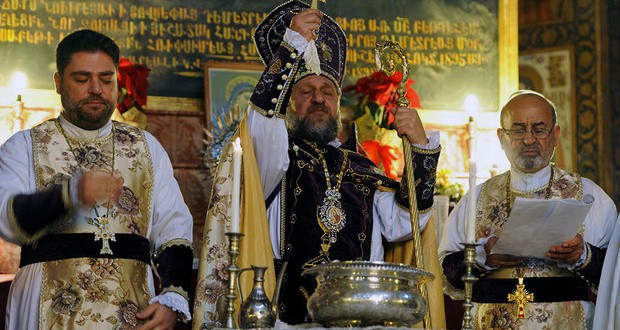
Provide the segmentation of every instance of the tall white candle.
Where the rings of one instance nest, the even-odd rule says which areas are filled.
[[[468,215],[466,233],[466,241],[469,243],[475,243],[476,213],[476,187],[477,167],[475,155],[475,143],[474,116],[478,109],[478,101],[476,95],[469,95],[465,101],[465,109],[469,117],[468,127],[469,137],[469,191],[468,208],[467,213]]]
[[[469,175],[469,188],[468,213],[468,217],[467,238],[467,242],[471,243],[475,243],[475,239],[476,203],[476,173],[477,171],[476,166],[476,162],[470,158],[469,163],[470,168]]]
[[[13,134],[23,129],[23,117],[24,103],[22,100],[22,95],[24,95],[27,85],[27,78],[24,72],[18,71],[12,75],[10,83],[14,93],[17,97],[13,109],[14,113],[13,130]]]
[[[239,137],[237,137],[233,142],[233,177],[232,198],[231,213],[232,211],[231,220],[231,232],[240,233],[240,196],[241,172],[242,150]]]

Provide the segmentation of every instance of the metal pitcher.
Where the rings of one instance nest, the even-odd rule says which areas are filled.
[[[239,322],[240,328],[273,328],[276,318],[275,312],[269,299],[267,296],[263,286],[264,280],[264,274],[268,267],[263,267],[252,265],[251,268],[242,269],[242,273],[246,270],[253,270],[254,274],[253,288],[247,298],[241,304],[239,315]]]

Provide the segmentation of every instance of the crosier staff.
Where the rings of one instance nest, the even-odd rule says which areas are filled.
[[[310,8],[313,9],[318,9],[318,2],[319,0],[311,0],[311,4]],[[326,3],[326,0],[320,0],[321,1],[321,2]]]
[[[384,40],[376,43],[375,54],[377,69],[391,77],[395,72],[396,60],[399,59],[402,66],[402,79],[396,91],[398,97],[396,103],[397,107],[409,107],[410,103],[406,96],[406,84],[409,72],[408,61],[399,44],[388,40]],[[413,160],[413,153],[411,145],[406,136],[402,136],[407,178],[407,183],[409,204],[409,208],[412,230],[412,237],[415,250],[415,262],[414,267],[424,270],[424,265],[422,251],[421,236],[419,226],[419,211],[417,205],[417,198],[415,188],[415,184]],[[429,316],[430,312],[427,310],[424,317],[423,324],[425,329],[432,329],[431,321]],[[424,284],[419,287],[421,297],[428,303],[426,285]]]

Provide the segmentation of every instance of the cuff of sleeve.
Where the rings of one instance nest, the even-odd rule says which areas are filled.
[[[486,265],[487,254],[484,248],[485,245],[488,241],[490,237],[485,237],[487,238],[481,238],[477,241],[478,245],[476,246],[475,257],[474,256],[477,266],[482,270],[489,271],[495,269],[492,267],[490,267]]]
[[[589,244],[588,244],[584,242],[584,248],[580,257],[576,262],[570,265],[568,264],[560,264],[561,268],[563,266],[570,270],[579,270],[583,268],[589,264],[591,260],[591,250]]]
[[[149,304],[158,303],[166,306],[170,308],[174,311],[179,315],[181,321],[185,323],[189,322],[192,318],[189,309],[189,301],[177,293],[173,292],[165,292],[149,300]]]
[[[441,148],[440,146],[432,150],[422,149],[412,146],[413,155],[412,159],[414,171],[416,200],[419,212],[425,212],[429,211],[433,203],[433,198],[435,191],[436,175],[437,165]],[[409,208],[409,191],[408,182],[412,176],[405,170],[399,186],[398,191],[395,196],[397,202]]]
[[[440,142],[440,132],[438,131],[430,131],[428,137],[428,142],[424,145],[416,144],[412,144],[413,147],[422,150],[435,150],[439,148]]]
[[[64,194],[64,188],[63,191],[63,201],[68,210],[72,210],[80,206],[80,203],[78,193],[78,185],[81,179],[81,173],[77,173],[68,181],[67,186],[67,195]]]
[[[302,35],[295,31],[290,29],[291,28],[287,28],[283,38],[284,41],[291,46],[296,49],[299,54],[300,54],[304,53],[309,43]]]
[[[10,197],[7,203],[7,210],[8,222],[18,241],[24,244],[31,244],[36,242],[42,237],[47,234],[52,226],[72,211],[70,192],[70,182],[65,180],[47,189],[30,194],[20,194]]]
[[[65,208],[70,214],[74,209],[74,205],[78,205],[77,198],[77,180],[73,180],[66,181],[62,183],[62,200]]]
[[[176,238],[165,243],[153,254],[152,259],[156,272],[160,279],[162,288],[161,292],[174,292],[188,299],[191,285],[191,274],[193,258],[191,244],[187,239]]]

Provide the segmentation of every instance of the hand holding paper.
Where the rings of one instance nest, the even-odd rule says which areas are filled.
[[[591,207],[591,203],[587,204],[581,201],[554,199],[548,200],[532,199],[517,197],[509,217],[503,228],[501,236],[491,250],[492,254],[505,254],[515,256],[543,258],[549,258],[547,253],[552,246],[559,246],[575,237],[582,225],[585,218]]]
[[[487,242],[484,246],[485,251],[487,255],[485,265],[496,268],[497,267],[512,267],[520,265],[525,258],[506,254],[497,254],[491,252],[498,239],[499,238],[494,236],[489,238]]]
[[[552,246],[548,252],[546,253],[546,257],[550,258],[559,262],[567,264],[572,264],[580,258],[584,248],[584,241],[582,235],[578,234],[570,240],[564,242],[559,246]]]

